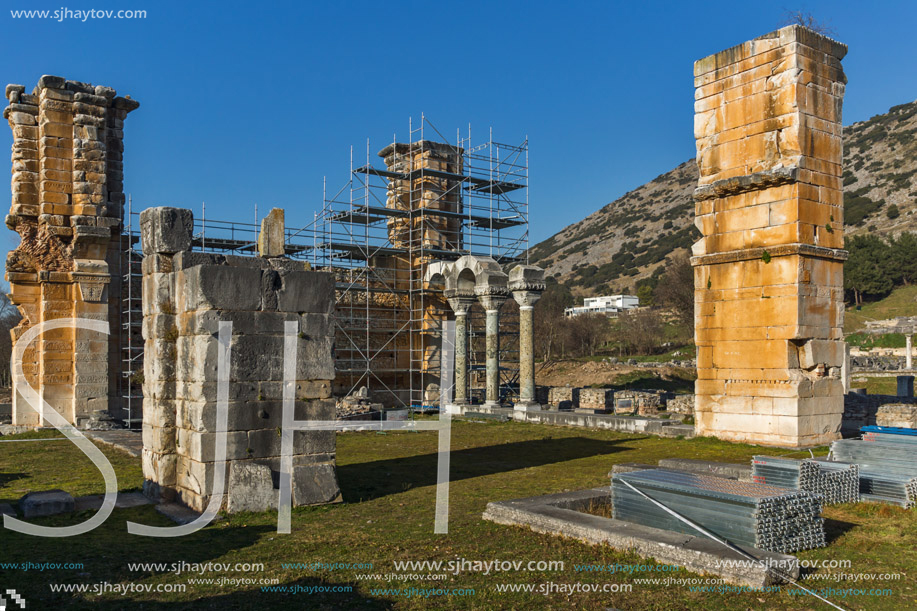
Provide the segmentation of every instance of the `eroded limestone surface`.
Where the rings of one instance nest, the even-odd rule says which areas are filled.
[[[812,446],[838,438],[843,408],[843,261],[843,223],[841,111],[846,80],[841,65],[847,47],[801,26],[790,26],[695,62],[695,132],[700,178],[696,193],[696,224],[703,236],[693,247],[697,357],[696,410],[698,433],[731,440],[781,446]]]

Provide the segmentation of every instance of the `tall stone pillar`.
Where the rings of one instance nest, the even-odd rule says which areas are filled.
[[[377,153],[384,161],[389,179],[385,207],[393,211],[387,218],[388,239],[392,247],[401,251],[371,257],[369,263],[375,278],[383,278],[387,286],[395,289],[391,293],[380,291],[373,297],[384,310],[396,306],[398,312],[388,315],[397,317],[388,327],[410,329],[410,333],[398,333],[394,339],[388,330],[373,332],[374,320],[365,321],[370,328],[367,349],[373,353],[380,351],[374,360],[378,367],[399,372],[373,375],[393,389],[425,389],[429,383],[439,383],[438,371],[441,360],[439,349],[440,322],[449,309],[441,293],[417,290],[424,276],[426,265],[442,257],[440,252],[461,250],[463,237],[461,183],[457,178],[463,174],[463,149],[452,145],[423,140],[411,143],[392,143]],[[420,398],[402,396],[401,400],[407,403]],[[390,363],[383,365],[383,354]],[[349,341],[340,341],[339,345],[349,345]]]
[[[499,311],[508,296],[505,292],[484,292],[476,289],[476,293],[486,315],[485,327],[486,355],[486,383],[485,406],[500,407],[499,386],[500,382],[499,367]]]
[[[519,399],[514,406],[515,410],[528,411],[539,411],[541,406],[537,401],[535,395],[534,346],[534,305],[540,298],[544,288],[544,270],[535,266],[521,265],[510,270],[508,287],[520,308],[519,345],[520,362],[519,377]]]
[[[842,141],[841,109],[846,80],[841,65],[847,47],[804,27],[792,25],[695,62],[695,131],[700,178],[695,194],[697,225],[703,237],[693,246],[697,358],[696,407],[698,433],[730,440],[777,446],[802,447],[823,444],[839,437],[843,403],[843,263],[847,255],[843,248]]]
[[[468,328],[467,315],[475,300],[474,294],[464,293],[454,289],[446,289],[445,294],[455,315],[455,337],[454,341],[455,355],[455,362],[453,403],[460,406],[468,403],[467,389],[468,385],[467,371],[468,363]]]
[[[12,300],[24,317],[12,333],[14,343],[32,326],[52,319],[75,317],[106,321],[120,300],[117,280],[113,292],[111,264],[118,255],[111,237],[119,235],[123,200],[123,123],[128,113],[140,105],[129,98],[117,97],[114,89],[45,75],[30,95],[22,85],[8,85],[5,92],[10,105],[3,111],[13,131],[12,207],[5,224],[21,236],[21,244],[7,255],[6,278],[10,283]],[[118,324],[108,337],[71,327],[45,332],[24,354],[23,373],[39,395],[73,424],[82,426],[95,411],[107,411],[117,372],[108,355],[118,353]],[[13,424],[41,426],[37,406],[27,406],[14,382],[13,397]]]

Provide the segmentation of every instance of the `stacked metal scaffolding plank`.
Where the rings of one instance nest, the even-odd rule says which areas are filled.
[[[855,439],[838,440],[831,444],[831,453],[835,460],[859,464],[860,471],[860,500],[894,504],[907,508],[917,506],[917,438],[904,435],[890,435],[896,439],[891,440],[884,434],[867,433],[868,439],[859,440]]]
[[[760,455],[752,458],[753,481],[780,487],[800,489],[820,496],[824,505],[859,501],[859,470],[857,465],[823,460],[809,459],[800,460]]]
[[[785,553],[825,546],[825,539],[820,498],[808,492],[750,482],[742,482],[704,475],[657,469],[612,475],[612,498],[614,518],[685,534],[703,536],[696,528],[680,520],[655,503],[660,504],[733,544],[781,553]],[[652,501],[631,489],[628,484],[649,497]]]
[[[439,362],[434,353],[440,341],[441,323],[453,315],[439,287],[425,286],[424,273],[429,262],[455,259],[467,254],[491,257],[505,266],[526,261],[528,244],[528,144],[508,145],[489,140],[473,146],[470,133],[446,139],[425,116],[409,125],[408,138],[390,143],[384,165],[367,141],[364,160],[356,161],[351,150],[349,180],[337,193],[325,193],[323,210],[315,220],[315,246],[311,258],[315,269],[332,271],[337,279],[336,395],[347,395],[365,386],[375,402],[418,409],[430,403],[427,387],[440,381]],[[512,394],[518,379],[518,316],[515,302],[509,298],[501,311],[500,334],[501,396]],[[468,316],[469,375],[472,398],[483,392],[485,355],[484,311],[475,304]],[[426,166],[423,155],[412,156],[413,150],[435,150],[441,160]]]

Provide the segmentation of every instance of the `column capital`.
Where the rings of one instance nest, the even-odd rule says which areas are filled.
[[[476,301],[474,294],[467,291],[461,291],[457,289],[447,289],[443,291],[444,295],[448,301],[451,308],[458,315],[462,315],[466,314]]]
[[[514,299],[521,308],[531,308],[540,299],[542,292],[541,290],[513,290],[512,293]]]
[[[478,300],[486,311],[498,311],[509,296],[504,289],[495,289],[492,287],[484,287],[484,291],[476,288],[475,292]]]

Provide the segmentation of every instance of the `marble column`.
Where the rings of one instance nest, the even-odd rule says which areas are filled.
[[[910,371],[914,366],[914,347],[911,341],[911,334],[907,333],[904,337],[905,348],[904,357],[904,368]]]
[[[543,269],[536,266],[526,265],[519,265],[510,270],[508,287],[520,308],[519,347],[519,399],[513,408],[520,411],[539,411],[541,406],[537,401],[535,395],[534,348],[534,305],[540,297],[545,288]]]
[[[500,379],[499,372],[499,309],[509,296],[503,292],[478,292],[478,299],[485,310],[486,316],[486,400],[484,406],[489,407],[500,407],[499,388]]]
[[[468,353],[467,346],[467,313],[475,301],[474,295],[470,293],[462,293],[457,290],[446,290],[445,295],[455,315],[455,337],[454,341],[455,353],[455,361],[453,404],[460,406],[468,403],[467,390],[468,386],[467,373],[467,357]]]
[[[541,296],[541,291],[527,290],[513,291],[513,297],[519,306],[520,311],[519,316],[519,399],[514,406],[515,410],[528,411],[537,411],[541,409],[541,405],[536,401],[535,392],[534,345],[534,317],[533,313],[534,305]]]

